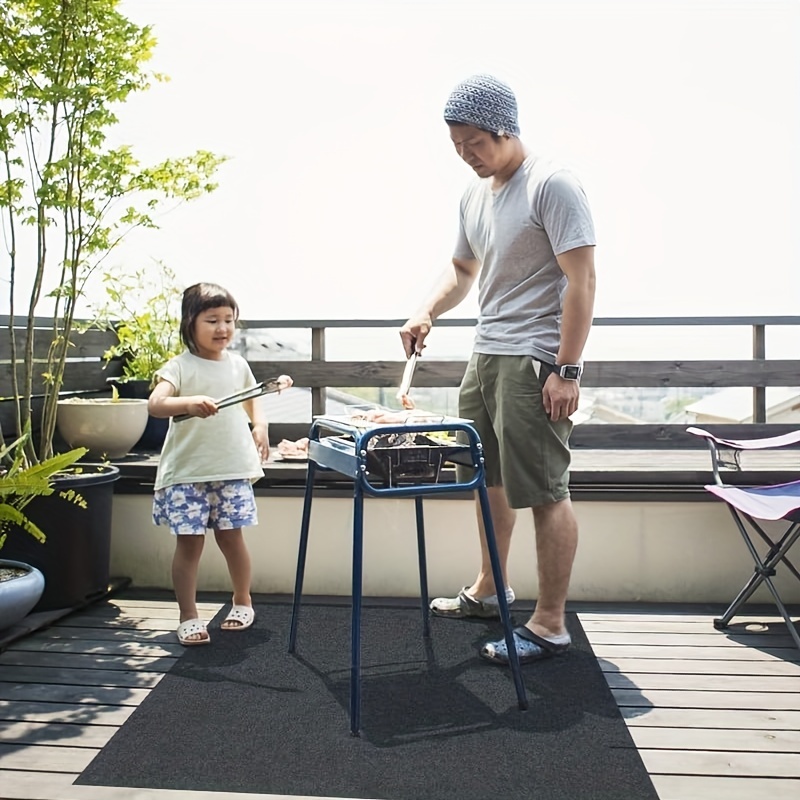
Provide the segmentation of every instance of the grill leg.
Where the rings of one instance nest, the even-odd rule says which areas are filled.
[[[360,736],[361,682],[361,660],[360,637],[362,597],[363,541],[363,493],[360,481],[356,479],[354,495],[353,555],[352,568],[351,648],[350,701],[351,735]]]
[[[484,482],[478,489],[481,511],[484,524],[486,542],[490,558],[494,582],[497,590],[498,603],[505,634],[509,657],[509,665],[511,669],[520,710],[526,710],[528,706],[526,693],[521,674],[521,669],[513,638],[510,616],[501,567],[497,549],[487,490]]]
[[[288,649],[291,654],[295,651],[298,621],[307,551],[311,507],[313,498],[313,487],[316,465],[314,461],[309,461],[308,466],[305,490],[296,573]]]
[[[430,638],[429,604],[425,536],[423,508],[423,499],[421,495],[415,495],[415,507],[417,534],[418,554],[420,585],[421,605],[423,628],[423,637]]]

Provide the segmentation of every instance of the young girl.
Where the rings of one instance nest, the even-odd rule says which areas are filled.
[[[252,566],[241,528],[258,524],[252,483],[264,475],[261,465],[269,453],[266,422],[259,407],[253,398],[219,410],[214,399],[233,394],[257,384],[246,359],[227,350],[233,340],[239,312],[235,299],[223,288],[213,283],[198,283],[184,290],[180,334],[187,349],[156,372],[157,383],[149,398],[149,413],[158,418],[190,415],[188,419],[170,422],[156,476],[153,511],[154,524],[168,526],[177,539],[172,568],[172,580],[181,616],[176,637],[185,646],[210,643],[206,622],[199,618],[196,603],[197,572],[207,529],[213,529],[217,543],[225,559],[233,586],[232,609],[221,626],[223,631],[241,631],[253,625],[254,613],[250,592]],[[288,388],[292,379],[282,376]]]

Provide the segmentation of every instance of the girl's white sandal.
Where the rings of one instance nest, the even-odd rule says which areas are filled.
[[[208,634],[206,623],[200,619],[190,619],[179,624],[177,631],[177,636],[181,645],[186,646],[202,645],[210,643],[210,638]],[[198,634],[204,634],[203,638],[195,639],[191,639],[187,637]]]
[[[242,605],[233,605],[230,612],[226,617],[221,626],[221,630],[226,631],[240,631],[252,626],[255,618],[255,613],[253,607]],[[240,623],[239,625],[226,627],[228,622],[236,622]]]

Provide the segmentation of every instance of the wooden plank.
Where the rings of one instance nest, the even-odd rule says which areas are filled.
[[[70,640],[51,640],[41,633],[24,637],[7,647],[4,652],[33,653],[62,653],[130,656],[144,658],[169,657],[176,658],[180,657],[185,649],[178,643],[149,644],[140,642],[120,641],[103,641],[78,639]]]
[[[692,674],[638,673],[627,672],[623,674],[608,672],[604,675],[611,689],[625,689],[633,685],[642,690],[662,689],[687,691],[754,692],[796,693],[800,687],[800,681],[797,676],[772,676],[767,679],[760,675],[707,674],[703,675]],[[799,701],[796,709],[800,710],[800,694],[795,694]]]
[[[133,631],[142,631],[148,633],[170,631],[174,633],[178,625],[176,619],[168,620],[160,618],[116,618],[112,617],[107,619],[84,617],[71,617],[63,622],[62,629],[70,628],[83,631],[82,635],[87,638],[91,638],[91,633],[86,632],[95,629],[121,629]]]
[[[35,772],[20,770],[0,770],[0,783],[3,793],[3,800],[336,800],[319,796],[259,794],[232,792],[187,792],[180,790],[148,789],[81,785],[73,785],[79,774]]]
[[[696,604],[698,608],[706,608],[705,612],[696,611],[692,612],[675,609],[673,604],[645,603],[630,603],[610,604],[606,602],[598,603],[582,603],[575,603],[577,616],[584,622],[602,622],[607,621],[612,623],[629,621],[659,624],[669,622],[711,622],[723,609],[722,604]],[[735,618],[744,622],[754,621],[767,623],[782,622],[782,618],[771,604],[747,605],[741,614]],[[615,607],[625,610],[615,611]]]
[[[600,666],[605,673],[622,673],[628,676],[637,673],[646,673],[680,675],[685,674],[727,676],[725,675],[757,676],[764,680],[765,686],[767,679],[771,680],[771,676],[793,676],[795,680],[800,676],[800,664],[795,662],[786,662],[781,660],[769,661],[759,661],[695,659],[666,658],[662,659],[632,658],[619,658],[612,662],[606,659],[601,659]]]
[[[0,784],[5,800],[74,800],[72,784],[78,778],[80,773],[27,771],[21,770],[0,770]],[[110,792],[102,800],[112,800]],[[162,800],[170,800],[167,796]],[[129,800],[135,800],[132,795]],[[96,796],[98,800],[102,799]]]
[[[0,719],[8,721],[25,721],[47,723],[94,724],[106,726],[121,726],[133,712],[136,706],[105,706],[92,703],[70,703],[0,700]]]
[[[99,669],[76,669],[29,666],[20,667],[0,665],[0,679],[5,683],[68,684],[74,686],[80,686],[96,688],[101,687],[153,688],[163,676],[163,673]]]
[[[656,775],[651,778],[661,800],[756,800],[762,798],[773,800],[796,800],[800,794],[800,782],[794,779],[764,778],[752,778],[742,779],[712,776],[678,775]]]
[[[681,751],[640,749],[639,752],[648,771],[652,774],[684,774],[734,776],[766,778],[800,778],[800,758],[794,753],[743,753],[727,751]]]
[[[770,710],[800,710],[800,693],[736,692],[621,689],[611,689],[612,693],[619,706],[649,706],[681,708],[753,709]]]
[[[770,710],[725,708],[715,709],[680,707],[646,707],[625,705],[619,710],[629,727],[649,726],[658,727],[710,728],[733,729],[786,730],[793,731],[800,730],[800,711],[772,709]]]
[[[68,362],[65,369],[63,383],[61,389],[62,393],[83,390],[102,390],[109,393],[108,378],[117,377],[121,374],[121,364],[117,362],[110,362],[106,369],[100,361]],[[0,393],[4,397],[12,397],[11,380],[12,372],[9,364],[0,364],[0,387],[4,387]],[[33,394],[38,395],[44,393],[46,388],[45,380],[41,377],[46,368],[46,364],[41,363],[35,373],[33,384]],[[17,374],[22,377],[21,367]]]
[[[101,331],[94,328],[83,332],[72,331],[70,339],[72,345],[68,350],[68,359],[89,358],[100,361],[106,351],[118,341],[117,335],[112,331]],[[47,359],[52,338],[51,329],[34,329],[34,359]],[[0,339],[0,362],[11,361],[11,337],[6,326]],[[19,362],[24,358],[27,333],[25,327],[15,327],[16,352]]]
[[[147,689],[140,689],[127,686],[91,686],[64,684],[39,684],[23,681],[16,683],[5,680],[3,675],[0,675],[0,700],[32,700],[51,703],[94,703],[98,705],[138,706],[151,691]]]
[[[33,722],[0,722],[0,743],[17,744],[84,747],[101,749],[111,738],[118,729],[116,726],[100,725],[94,722],[88,725]]]
[[[749,360],[658,361],[587,361],[581,382],[584,387],[631,387],[635,388],[658,387],[740,387],[794,386],[800,373],[800,360]],[[278,374],[290,374],[297,387],[398,387],[406,361],[319,361],[301,360],[262,361],[250,359],[250,365],[257,380],[266,380]],[[466,360],[421,359],[417,364],[413,384],[418,387],[458,387],[468,364]]]
[[[788,633],[771,633],[767,634],[736,632],[736,639],[726,636],[724,632],[716,632],[712,630],[707,633],[679,634],[641,632],[615,632],[597,631],[592,633],[591,641],[600,644],[657,646],[666,647],[679,646],[702,647],[711,646],[735,651],[751,648],[785,648],[791,651],[794,643]],[[794,652],[798,655],[796,660],[800,660],[800,651],[795,645]],[[737,657],[732,652],[731,657]]]
[[[57,747],[45,745],[32,747],[31,746],[0,743],[0,770],[35,770],[41,768],[42,763],[47,763],[49,771],[76,772],[80,773],[85,769],[97,753],[97,749],[78,747]]]
[[[711,617],[683,620],[650,619],[636,620],[600,620],[581,617],[582,626],[588,634],[598,632],[613,634],[617,633],[656,634],[672,633],[685,635],[689,637],[699,634],[705,634],[714,629]],[[781,619],[764,621],[752,616],[747,622],[737,616],[734,621],[738,632],[745,634],[753,633],[785,636],[786,632],[785,622]]]
[[[730,730],[701,728],[687,729],[682,727],[674,728],[642,727],[631,728],[631,734],[638,748],[681,750],[705,750],[800,753],[800,731],[794,730],[764,729],[758,730]]]
[[[175,630],[176,626],[168,630],[160,630],[150,631],[143,629],[127,629],[123,628],[115,629],[57,626],[47,629],[47,634],[54,640],[105,641],[162,643],[167,644],[172,644],[176,642]]]
[[[115,597],[110,597],[103,604],[91,607],[82,613],[91,615],[95,613],[102,615],[117,609],[124,613],[136,613],[148,618],[158,617],[158,613],[141,614],[142,609],[153,611],[165,610],[175,612],[177,608],[177,603],[174,599],[159,601],[137,600],[131,600]],[[213,602],[197,602],[198,612],[215,614],[226,604]]]
[[[667,656],[672,659],[709,659],[713,660],[728,659],[744,661],[761,661],[776,660],[794,663],[798,661],[798,648],[769,648],[765,647],[751,648],[734,648],[727,646],[674,646],[667,648],[657,645],[650,645],[599,643],[592,642],[592,648],[597,658],[604,658],[613,662],[619,658],[647,658],[662,659]]]
[[[147,619],[159,619],[177,623],[179,612],[177,602],[157,607],[132,607],[104,606],[92,607],[77,615],[70,615],[68,622],[79,619],[86,620],[90,623],[94,620],[98,624],[102,624],[109,620],[115,619],[119,621],[139,621]],[[217,613],[223,606],[214,606],[204,607],[198,603],[198,613],[210,617]]]
[[[168,672],[178,658],[169,656],[151,657],[134,655],[126,656],[89,653],[71,653],[42,651],[34,652],[9,649],[0,654],[0,675],[5,674],[6,668],[31,666],[37,668],[45,668],[100,671],[127,671]]]

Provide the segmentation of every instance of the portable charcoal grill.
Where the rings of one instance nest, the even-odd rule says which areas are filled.
[[[425,482],[440,483],[442,469],[448,462],[473,465],[469,444],[439,442],[422,432],[399,431],[392,433],[378,433],[360,448],[365,470],[359,469],[368,480],[382,481],[389,486]],[[321,447],[333,447],[342,453],[348,453],[356,460],[356,441],[354,437],[345,435],[321,440]]]
[[[423,500],[425,496],[457,491],[475,491],[479,501],[486,543],[495,584],[504,587],[504,579],[498,554],[485,479],[483,451],[479,436],[468,420],[452,419],[430,424],[416,418],[414,424],[397,425],[377,424],[351,418],[318,417],[312,424],[309,434],[309,456],[300,535],[289,639],[289,653],[295,653],[316,473],[319,469],[333,470],[354,479],[350,659],[350,731],[355,737],[360,734],[361,702],[361,618],[365,495],[414,498],[423,638],[430,638],[429,605]],[[505,592],[498,592],[498,604],[519,710],[525,710],[528,704],[513,637],[513,629]],[[464,480],[441,481],[442,466],[449,461],[475,467],[470,478]],[[440,442],[430,435],[436,432],[458,433],[469,444]]]
[[[482,457],[480,446],[453,441],[441,442],[429,435],[438,431],[452,433],[466,425],[468,421],[457,419],[429,423],[422,421],[411,424],[379,424],[346,417],[320,417],[313,424],[309,444],[309,459],[320,465],[353,477],[364,477],[367,491],[375,482],[387,487],[425,483],[440,484],[442,477],[442,469],[448,463],[476,466]],[[338,435],[319,435],[323,429],[329,429]]]

